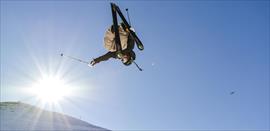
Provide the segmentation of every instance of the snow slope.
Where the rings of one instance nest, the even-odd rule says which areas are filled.
[[[0,130],[88,130],[106,130],[106,129],[95,126],[83,121],[69,116],[54,112],[47,111],[31,105],[19,102],[0,102]]]

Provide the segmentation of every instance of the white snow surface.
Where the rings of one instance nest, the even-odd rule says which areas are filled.
[[[0,130],[24,130],[28,131],[33,130],[59,130],[63,131],[78,130],[83,131],[102,130],[108,130],[106,129],[92,125],[84,121],[77,119],[73,117],[69,116],[59,113],[49,111],[27,104],[19,102],[0,102]]]

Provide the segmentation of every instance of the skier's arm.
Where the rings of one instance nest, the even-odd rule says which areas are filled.
[[[116,58],[116,56],[115,52],[107,52],[107,53],[99,57],[94,59],[93,62],[93,64],[91,65],[93,65],[100,62],[105,61],[111,58]]]

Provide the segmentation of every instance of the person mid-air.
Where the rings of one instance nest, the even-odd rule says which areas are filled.
[[[133,52],[135,42],[130,35],[130,33],[125,31],[123,27],[124,27],[124,24],[122,22],[118,27],[120,38],[122,51],[120,52],[117,51],[115,40],[115,35],[113,27],[114,27],[113,25],[108,28],[105,34],[104,39],[104,47],[109,51],[105,54],[92,60],[90,63],[91,66],[93,66],[98,63],[104,61],[109,60],[107,59],[113,58],[121,60],[123,64],[127,66],[131,64],[136,59],[136,55],[134,51]]]

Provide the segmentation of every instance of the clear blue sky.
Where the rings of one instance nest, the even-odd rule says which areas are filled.
[[[125,8],[129,8],[132,24],[145,46],[145,51],[135,50],[137,54],[137,62],[145,71],[139,72],[134,65],[127,67],[123,66],[119,61],[111,60],[99,64],[92,68],[74,61],[64,59],[59,56],[61,52],[87,60],[97,57],[106,52],[103,46],[103,36],[106,29],[112,22],[110,5],[108,1],[99,2],[95,1],[1,1],[1,101],[20,101],[32,104],[38,104],[33,97],[23,90],[43,74],[60,75],[62,79],[68,81],[74,90],[75,95],[69,97],[60,103],[63,113],[78,117],[93,124],[114,130],[125,129],[160,129],[227,130],[231,129],[236,130],[270,130],[270,52],[270,1],[247,0],[235,1],[153,1],[149,2],[137,1],[128,2],[122,1],[114,1],[119,5],[123,12]],[[230,91],[235,91],[235,95],[230,95]]]

